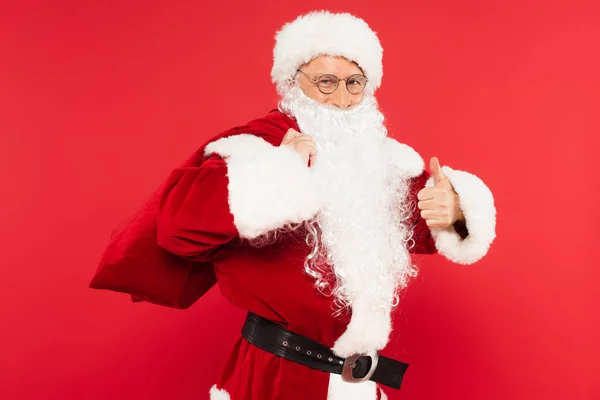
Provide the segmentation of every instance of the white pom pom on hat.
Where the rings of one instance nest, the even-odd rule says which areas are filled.
[[[347,13],[333,13],[326,11],[315,11],[299,17],[295,20],[285,24],[281,30],[276,34],[276,42],[273,53],[274,59],[271,75],[273,82],[279,86],[284,85],[294,77],[298,68],[319,55],[340,56],[357,63],[368,79],[367,90],[373,92],[380,86],[383,73],[382,68],[382,56],[383,50],[376,34],[364,20]]]

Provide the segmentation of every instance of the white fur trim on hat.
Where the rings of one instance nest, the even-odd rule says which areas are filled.
[[[319,55],[341,56],[357,63],[368,78],[367,90],[373,92],[380,86],[382,77],[382,56],[383,50],[376,34],[364,20],[347,13],[336,14],[325,11],[318,11],[301,16],[292,22],[285,25],[276,35],[276,43],[274,49],[274,63],[271,73],[272,81],[278,85],[283,85],[294,77],[298,68]]]

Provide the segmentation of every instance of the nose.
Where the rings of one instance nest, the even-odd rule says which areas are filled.
[[[331,99],[330,104],[343,109],[350,107],[351,103],[351,94],[348,90],[344,82],[340,82],[339,86],[335,92],[330,95]]]

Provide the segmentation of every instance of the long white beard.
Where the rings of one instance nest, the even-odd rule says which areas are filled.
[[[315,278],[317,287],[323,291],[331,280],[328,274],[333,270],[335,286],[328,288],[335,298],[339,311],[351,307],[353,316],[349,327],[370,322],[365,320],[355,321],[355,314],[367,315],[378,320],[374,325],[386,325],[385,342],[381,337],[374,343],[366,343],[363,350],[370,351],[385,346],[389,332],[389,319],[391,309],[396,302],[398,289],[405,286],[409,277],[415,273],[406,247],[411,235],[403,221],[411,214],[405,201],[408,186],[406,180],[402,180],[384,155],[387,132],[383,123],[384,117],[378,109],[375,97],[367,97],[358,105],[347,110],[343,110],[323,105],[305,96],[299,88],[291,87],[284,90],[280,106],[283,111],[295,117],[302,132],[312,136],[317,146],[316,160],[312,166],[316,182],[324,199],[323,209],[308,226],[317,229],[317,234],[312,237],[313,252],[307,261],[307,272]],[[337,348],[339,353],[345,353],[344,349]],[[346,346],[356,347],[355,342]]]

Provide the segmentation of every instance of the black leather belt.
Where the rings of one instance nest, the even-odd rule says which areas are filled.
[[[327,347],[313,340],[294,333],[269,320],[249,312],[242,330],[242,336],[251,344],[267,352],[294,362],[322,371],[342,375],[343,380],[349,382],[360,382],[371,380],[395,389],[399,389],[408,364],[397,361],[377,354],[361,355],[352,356],[345,359],[338,357]]]

